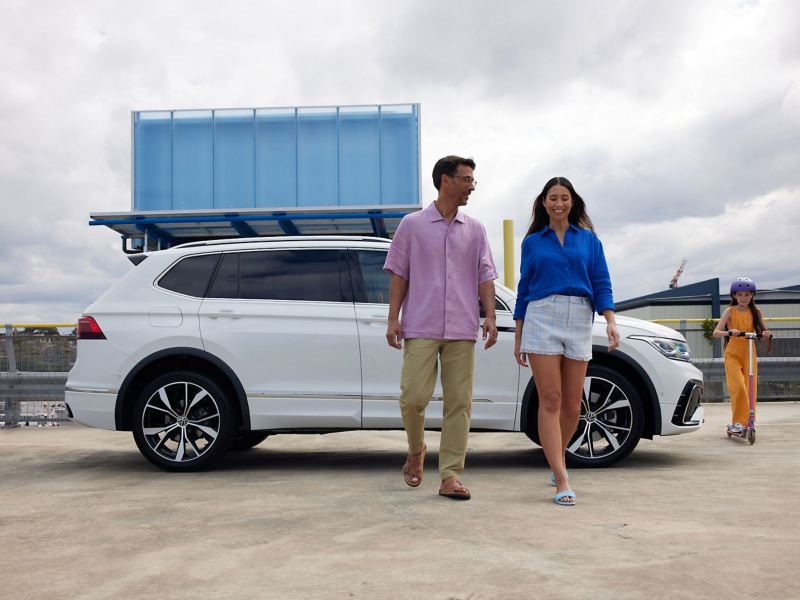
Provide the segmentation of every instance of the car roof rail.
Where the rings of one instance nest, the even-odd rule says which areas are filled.
[[[305,235],[301,236],[270,236],[246,238],[235,238],[208,240],[189,242],[174,246],[170,249],[200,247],[205,247],[219,245],[246,244],[285,242],[310,241],[367,241],[387,243],[391,241],[386,238],[371,236],[345,235]]]

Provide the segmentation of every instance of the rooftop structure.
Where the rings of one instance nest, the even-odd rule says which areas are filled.
[[[266,235],[346,234],[390,236],[403,216],[420,208],[419,127],[419,104],[390,105],[146,111],[132,112],[132,212],[91,214],[90,225],[106,225],[121,234],[125,252],[158,249],[193,240]]]

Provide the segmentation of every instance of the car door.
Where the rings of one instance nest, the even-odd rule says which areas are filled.
[[[314,248],[310,249],[277,249],[225,252],[212,284],[199,312],[202,339],[206,349],[226,362],[239,377],[247,395],[253,429],[315,429],[358,428],[361,424],[361,380],[358,339],[349,275],[343,251],[337,249]]]
[[[362,422],[364,428],[403,428],[399,408],[399,385],[403,351],[389,347],[385,338],[387,324],[389,296],[388,292],[390,277],[383,269],[386,256],[386,249],[352,249],[351,260],[356,317],[362,361],[362,383],[363,403]],[[471,427],[476,429],[513,430],[517,404],[519,369],[513,357],[514,325],[511,313],[505,305],[498,300],[498,344],[489,350],[484,350],[482,341],[477,341]],[[442,422],[442,397],[441,384],[437,381],[432,401],[426,411],[426,428],[439,428]]]

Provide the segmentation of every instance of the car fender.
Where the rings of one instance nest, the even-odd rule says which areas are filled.
[[[219,369],[228,380],[234,391],[238,405],[238,411],[241,417],[242,429],[250,431],[250,418],[247,398],[243,387],[239,379],[229,365],[214,355],[200,349],[189,347],[175,347],[155,352],[140,360],[128,373],[120,387],[117,396],[115,410],[115,421],[117,430],[129,430],[127,423],[129,410],[132,406],[135,399],[128,398],[131,384],[141,372],[155,362],[170,358],[189,357],[209,362]]]

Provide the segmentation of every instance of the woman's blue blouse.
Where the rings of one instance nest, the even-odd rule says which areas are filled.
[[[593,231],[570,225],[564,236],[564,245],[562,246],[555,232],[546,226],[541,230],[527,236],[522,243],[521,272],[514,314],[515,321],[524,319],[528,303],[554,294],[588,297],[598,314],[606,310],[614,310],[614,305],[610,277],[601,242]]]

